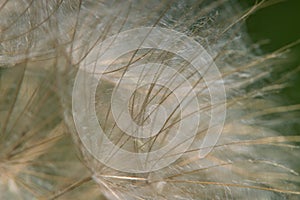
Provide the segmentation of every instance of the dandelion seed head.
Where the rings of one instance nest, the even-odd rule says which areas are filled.
[[[71,1],[67,0],[17,1],[8,0],[0,4],[0,20],[0,34],[0,87],[1,91],[0,134],[0,198],[41,199],[102,198],[100,192],[108,199],[240,199],[250,197],[261,199],[296,199],[299,195],[299,163],[295,161],[299,153],[299,137],[276,130],[278,124],[282,126],[285,122],[284,118],[275,115],[293,116],[300,106],[279,104],[272,99],[276,93],[286,86],[290,75],[274,79],[271,73],[285,62],[289,46],[264,54],[249,40],[244,22],[253,13],[273,2],[261,1],[245,10],[233,1],[146,1]],[[138,43],[164,47],[176,40],[169,41],[171,34],[165,30],[171,30],[181,36],[177,43],[167,49],[136,48],[119,55],[122,50]],[[193,46],[186,42],[188,37],[204,49],[200,53],[193,55]],[[202,66],[195,66],[181,55],[190,55],[191,61],[201,55]],[[175,141],[180,142],[160,155],[158,151]],[[220,106],[226,106],[226,121],[211,117],[225,115]],[[78,74],[83,71],[85,76],[78,85]],[[216,67],[219,77],[210,71],[212,64]],[[139,37],[144,29],[150,30],[143,38]],[[160,31],[169,34],[155,35],[155,29]],[[130,35],[132,30],[140,30],[139,34]],[[139,157],[116,156],[123,155],[144,155]],[[214,91],[222,91],[223,85],[226,96]],[[98,126],[102,128],[104,135],[99,135]],[[190,141],[187,149],[180,147]],[[154,168],[161,163],[168,163],[162,167]],[[121,36],[132,39],[122,41]],[[188,135],[196,129],[198,134]],[[127,118],[121,118],[126,110]],[[127,123],[117,124],[121,119]],[[182,79],[188,84],[179,84]],[[207,70],[198,72],[206,66]],[[79,134],[83,131],[85,139]],[[81,120],[78,127],[77,119]],[[180,135],[175,134],[181,129]]]

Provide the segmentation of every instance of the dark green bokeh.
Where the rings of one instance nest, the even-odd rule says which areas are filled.
[[[269,42],[261,46],[263,51],[270,52],[280,48],[286,45],[296,41],[300,39],[300,0],[284,0],[284,1],[277,3],[259,10],[252,15],[246,22],[247,26],[251,39],[255,42],[259,42],[267,39]],[[292,81],[292,86],[284,90],[282,93],[283,98],[290,102],[292,104],[300,104],[300,73],[298,72]],[[291,59],[290,66],[283,66],[282,65],[283,69],[290,70],[292,66],[294,68],[300,66],[300,43],[291,49],[291,52],[293,56],[293,59]],[[253,5],[259,1],[250,1],[240,0],[241,4],[246,6]]]

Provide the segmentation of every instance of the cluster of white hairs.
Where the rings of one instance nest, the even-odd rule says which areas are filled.
[[[176,199],[181,200],[204,199],[300,199],[299,133],[295,133],[291,126],[297,123],[297,115],[300,105],[290,105],[280,99],[278,92],[290,84],[289,80],[295,71],[286,72],[279,77],[272,76],[272,72],[289,62],[288,50],[294,43],[270,53],[263,53],[248,39],[245,21],[251,14],[279,1],[259,1],[249,8],[243,8],[234,0],[151,0],[147,1],[131,0],[2,0],[0,4],[0,200],[31,199],[76,199],[147,200]],[[145,27],[162,30],[171,30],[193,40],[202,47],[221,75],[208,77],[204,74],[198,74],[188,61],[179,56],[182,52],[171,52],[161,49],[140,48],[120,55],[113,61],[102,59],[99,52],[103,51],[103,41],[133,29]],[[140,82],[150,76],[151,67],[138,70],[138,66],[145,66],[149,63],[157,63],[175,70],[191,84],[200,108],[190,103],[187,116],[182,117],[181,103],[173,90],[160,84],[161,76],[166,75],[160,67],[153,75],[151,84],[136,87],[128,102],[124,102],[132,119],[138,126],[153,129],[161,122],[160,113],[150,116],[157,107],[175,107],[174,111],[168,114],[158,134],[147,138],[130,136],[120,127],[112,106],[114,90],[125,96],[132,88],[120,81],[126,78]],[[87,125],[79,128],[75,118],[85,119],[84,113],[74,111],[74,103],[89,97],[90,93],[74,93],[75,80],[80,70],[92,65],[96,75],[99,63],[110,63],[110,68],[100,72],[102,76],[96,86],[94,107],[98,123],[109,139],[118,149],[102,161],[103,153],[91,150],[79,132],[83,130],[95,131],[87,121]],[[189,147],[179,151],[172,150],[157,157],[164,162],[175,154],[180,155],[163,167],[152,170],[132,170],[139,165],[126,156],[118,160],[114,159],[121,149],[136,155],[149,155],[175,141],[177,131],[190,115],[202,117]],[[226,96],[211,93],[210,83],[223,84]],[[87,139],[96,148],[106,145],[102,137]],[[208,134],[213,134],[211,146],[202,146]],[[179,134],[189,135],[191,121]],[[226,112],[216,113],[218,105],[226,106]],[[226,117],[222,120],[213,121],[212,114]],[[214,135],[215,127],[221,127],[221,133]],[[198,153],[204,149],[209,149],[203,157]],[[187,45],[182,48],[189,53],[191,47]],[[114,167],[108,163],[110,159],[114,160]],[[180,95],[188,96],[183,88]]]

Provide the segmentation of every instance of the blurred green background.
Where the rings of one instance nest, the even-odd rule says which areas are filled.
[[[264,52],[270,52],[296,41],[300,39],[300,0],[283,0],[281,1],[275,0],[269,2],[279,2],[272,5],[259,10],[249,17],[246,22],[247,26],[251,39],[255,42],[257,42],[268,39],[269,41],[268,43],[261,46]],[[285,89],[282,93],[283,98],[288,101],[292,104],[300,104],[300,72],[298,72],[292,80],[292,86]],[[281,66],[287,70],[300,66],[300,44],[298,44],[291,49],[293,57],[289,65]],[[250,0],[240,0],[241,4],[247,6],[253,5],[260,1]]]

